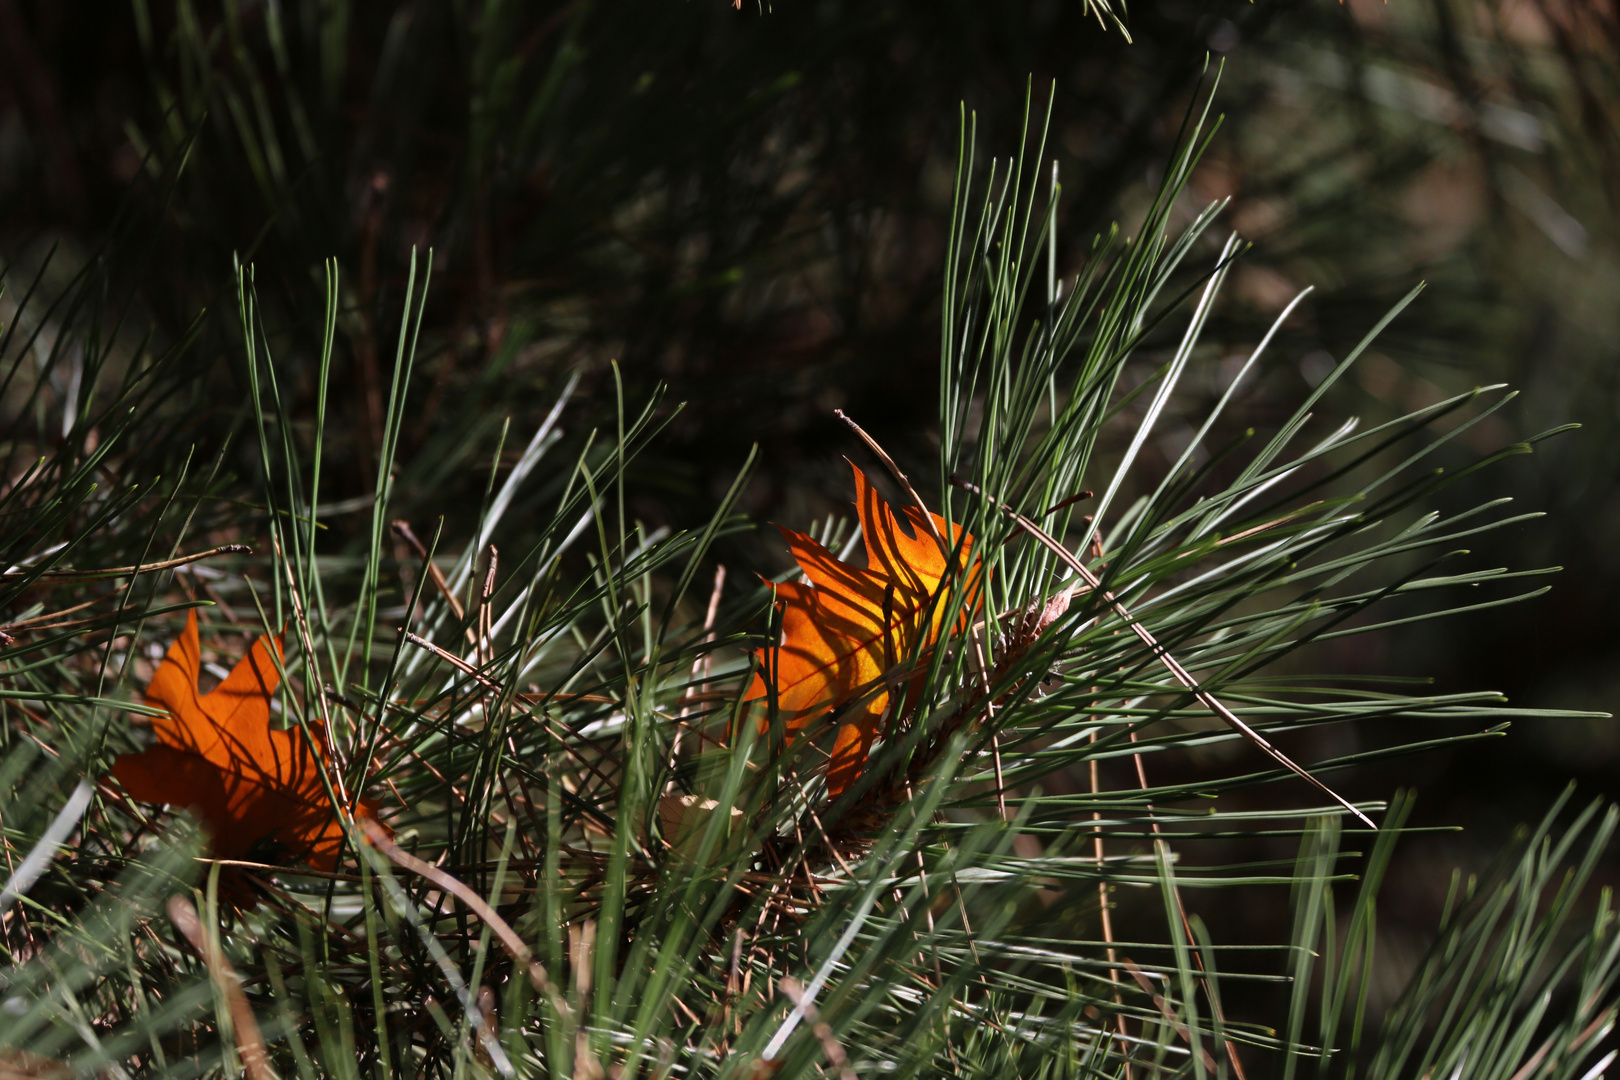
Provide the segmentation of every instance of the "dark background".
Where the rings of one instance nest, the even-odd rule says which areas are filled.
[[[1252,241],[1199,359],[1211,389],[1224,357],[1242,354],[1300,286],[1317,289],[1275,344],[1267,373],[1241,401],[1246,423],[1273,424],[1415,282],[1430,284],[1323,410],[1382,419],[1470,386],[1507,381],[1524,393],[1464,448],[1476,455],[1566,421],[1585,426],[1443,495],[1459,506],[1502,495],[1548,517],[1480,538],[1471,557],[1481,565],[1566,567],[1547,595],[1519,605],[1346,641],[1310,658],[1319,670],[1431,675],[1440,690],[1494,687],[1522,706],[1607,710],[1620,698],[1620,513],[1614,361],[1620,338],[1615,168],[1620,150],[1620,16],[1603,0],[1140,1],[1128,11],[1129,40],[1078,0],[779,0],[767,11],[717,0],[469,5],[451,2],[0,0],[0,252],[9,267],[0,320],[53,326],[49,300],[91,268],[126,321],[108,362],[186,341],[194,397],[183,435],[210,446],[240,425],[244,391],[231,259],[253,262],[274,352],[301,407],[312,408],[324,259],[336,258],[343,276],[330,500],[368,493],[411,248],[434,248],[433,283],[401,458],[420,463],[400,480],[403,516],[455,523],[476,508],[502,419],[526,436],[572,372],[584,381],[568,422],[577,431],[612,417],[614,359],[635,402],[661,380],[686,407],[637,479],[638,515],[675,526],[702,519],[755,442],[762,453],[744,508],[758,519],[802,523],[843,507],[849,437],[830,412],[843,407],[907,462],[931,456],[941,263],[962,103],[977,113],[980,159],[1019,147],[1027,88],[1054,95],[1049,146],[1066,188],[1059,232],[1073,270],[1097,231],[1140,215],[1196,91],[1225,60],[1216,106],[1226,119],[1195,180],[1187,208],[1230,196],[1224,224]],[[1605,720],[1521,721],[1509,734],[1338,778],[1352,798],[1417,788],[1419,823],[1465,826],[1407,843],[1384,906],[1395,972],[1431,928],[1453,866],[1482,867],[1517,823],[1537,818],[1573,777],[1585,797],[1619,794],[1620,730]],[[1286,898],[1203,912],[1217,940],[1275,940]],[[1414,733],[1371,729],[1289,746],[1304,760]],[[763,533],[724,552],[735,567],[779,570],[782,555]],[[0,424],[73,389],[55,382],[28,405],[14,386],[0,394]],[[1280,785],[1257,796],[1287,804],[1307,795]]]

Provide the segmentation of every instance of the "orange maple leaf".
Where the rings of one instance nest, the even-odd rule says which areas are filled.
[[[261,635],[225,680],[206,696],[198,693],[197,682],[201,663],[196,611],[191,610],[185,628],[166,653],[145,692],[146,704],[168,710],[168,715],[152,720],[156,743],[142,752],[118,756],[111,773],[132,797],[145,802],[174,804],[192,809],[209,829],[212,851],[217,858],[267,862],[302,862],[326,872],[334,868],[344,834],[321,774],[327,755],[324,731],[312,724],[314,747],[300,730],[276,730],[271,727],[270,700],[281,680],[276,662],[283,656],[279,639]],[[375,807],[362,799],[356,814],[374,818]]]
[[[969,560],[973,538],[942,518],[913,507],[902,507],[906,530],[862,470],[852,465],[867,562],[865,569],[846,563],[808,535],[779,526],[808,583],[794,582],[776,586],[782,618],[781,643],[758,651],[759,669],[743,700],[766,698],[772,684],[791,739],[821,717],[842,709],[826,778],[829,797],[836,798],[858,777],[890,703],[897,667],[916,655],[924,659],[938,638],[949,595],[938,591],[966,586],[963,625],[978,599],[978,564]],[[936,531],[970,569],[950,575],[947,556],[934,536]]]

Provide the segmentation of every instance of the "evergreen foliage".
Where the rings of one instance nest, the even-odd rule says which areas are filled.
[[[981,554],[982,610],[943,590],[940,640],[894,658],[891,724],[852,790],[829,798],[825,737],[789,740],[771,699],[742,700],[775,629],[770,583],[749,579],[738,551],[766,550],[741,507],[759,454],[737,454],[714,497],[662,521],[645,512],[680,411],[645,371],[551,378],[544,407],[504,387],[592,294],[630,325],[653,329],[690,313],[670,298],[747,258],[768,263],[805,230],[805,192],[826,181],[827,161],[785,161],[748,173],[756,201],[728,207],[705,185],[724,157],[694,129],[684,182],[656,140],[595,125],[583,4],[534,37],[551,66],[513,64],[516,6],[491,4],[478,21],[399,8],[366,80],[379,106],[366,118],[409,143],[445,103],[411,73],[434,70],[432,50],[461,49],[469,73],[470,147],[445,164],[417,145],[380,156],[431,177],[389,173],[382,188],[350,185],[374,152],[335,121],[346,85],[344,4],[229,6],[216,26],[180,6],[171,37],[137,4],[164,124],[145,134],[150,185],[135,196],[182,218],[244,215],[280,239],[239,249],[233,302],[185,329],[132,303],[155,219],[135,209],[71,278],[47,263],[5,285],[18,297],[0,339],[7,456],[0,497],[0,816],[9,878],[0,893],[0,1068],[31,1076],[1593,1076],[1610,1060],[1620,954],[1611,900],[1589,889],[1618,813],[1600,803],[1571,811],[1567,796],[1485,873],[1456,879],[1433,943],[1385,1008],[1377,995],[1379,900],[1392,857],[1413,831],[1407,795],[1346,805],[1273,759],[1223,752],[1247,739],[1293,752],[1298,733],[1399,721],[1401,740],[1327,760],[1301,761],[1330,790],[1344,769],[1499,734],[1509,719],[1573,716],[1510,706],[1496,692],[1434,693],[1310,672],[1311,646],[1442,616],[1491,610],[1538,593],[1543,568],[1496,568],[1465,546],[1533,516],[1469,496],[1473,476],[1538,447],[1556,429],[1444,472],[1460,445],[1513,400],[1486,385],[1365,425],[1335,412],[1335,390],[1416,293],[1357,328],[1358,340],[1284,413],[1256,426],[1228,414],[1243,385],[1289,344],[1287,304],[1235,367],[1211,364],[1207,338],[1245,244],[1221,239],[1223,205],[1196,206],[1188,183],[1215,134],[1206,87],[1163,162],[1159,184],[1128,223],[1073,259],[1059,243],[1063,191],[1038,112],[1020,152],[983,166],[964,110],[939,292],[938,381],[890,396],[907,415],[931,414],[938,459],[922,437],[884,448],[895,427],[845,448],[904,503],[964,526]],[[276,705],[288,727],[320,724],[331,740],[330,788],[343,805],[374,797],[392,834],[355,827],[337,871],[219,860],[183,812],[141,806],[107,778],[111,758],[145,740],[138,694],[191,608],[204,615],[204,660],[227,670],[253,636],[284,630],[287,659]],[[480,244],[494,244],[489,203],[515,198],[512,161],[551,162],[578,200],[527,253],[567,252],[513,296],[479,281]],[[410,249],[400,274],[367,264],[365,222],[333,199],[381,199],[397,185],[456,193],[428,217],[464,228],[448,298],[434,278],[435,252]],[[1287,894],[1292,920],[1262,949],[1216,940],[1198,915],[1206,897]],[[680,219],[663,201],[685,191],[709,208],[708,246],[692,267],[643,257],[633,238]],[[1226,865],[1220,846],[1232,837],[1297,846],[1297,858]],[[334,236],[360,222],[357,272],[328,257]],[[236,399],[197,353],[229,344]],[[846,553],[859,541],[835,516],[813,532]],[[256,184],[257,209],[210,204]],[[1275,788],[1291,809],[1259,808],[1246,799]],[[1186,439],[1165,441],[1166,417],[1190,418]],[[634,114],[649,125],[692,102]],[[1212,370],[1207,407],[1188,386]]]

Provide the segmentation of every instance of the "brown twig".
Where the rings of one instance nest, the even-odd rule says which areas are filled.
[[[374,821],[366,819],[359,822],[372,846],[397,865],[422,877],[455,896],[488,925],[516,964],[525,969],[536,990],[551,997],[565,1016],[568,1010],[555,990],[543,966],[511,926],[474,890],[442,870],[405,852],[396,845],[386,830]]]
[[[939,546],[946,560],[950,561],[951,547],[940,532],[925,504],[904,473],[890,455],[858,424],[840,409],[835,409],[833,413],[855,433],[882,462],[887,469],[902,486],[912,501],[922,512],[923,520],[931,536]]]
[[[1218,538],[1214,545],[1217,549],[1268,531],[1297,518],[1321,506],[1323,501],[1317,500],[1295,509],[1276,518],[1231,535]]]
[[[226,1001],[243,1067],[250,1080],[276,1080],[258,1024],[241,988],[240,980],[221,951],[205,932],[194,906],[181,895],[170,897],[167,908],[171,921],[202,958],[213,981]]]
[[[776,981],[776,986],[792,1003],[812,1025],[812,1032],[820,1042],[828,1060],[838,1071],[840,1080],[855,1080],[856,1075],[841,1044],[837,1040],[829,1025],[822,1021],[814,1004],[805,1000],[802,986],[793,977],[783,976]]]
[[[419,557],[423,559],[426,571],[441,596],[447,603],[458,622],[465,619],[465,610],[450,588],[444,574],[430,558],[427,549],[415,535],[407,521],[395,520],[390,525],[395,534],[412,547]]]
[[[36,624],[59,618],[85,609],[112,597],[116,593],[108,593],[55,612],[45,612],[7,624],[4,629],[13,630],[25,628],[34,629]],[[43,628],[54,628],[54,624]],[[131,610],[122,607],[121,611]]]
[[[1098,885],[1100,906],[1100,919],[1109,963],[1109,981],[1114,984],[1115,1004],[1122,1004],[1119,988],[1119,971],[1113,965],[1117,957],[1112,930],[1108,883],[1104,877],[1106,861],[1104,841],[1099,824],[1094,830],[1093,842],[1099,877]],[[1098,757],[1092,756],[1089,761],[1090,790],[1093,795],[1100,795],[1100,771]],[[1092,532],[1091,553],[1094,559],[1100,562],[1104,553],[1101,529]],[[1127,1035],[1127,1024],[1123,1012],[1117,1016],[1117,1027],[1122,1037]],[[1088,737],[1091,744],[1098,743],[1098,733],[1094,728]],[[1093,810],[1092,818],[1095,823],[1101,820],[1100,812]],[[1139,771],[1142,767],[1141,754],[1135,756]],[[1126,1062],[1126,1080],[1130,1080],[1130,1065]],[[1178,905],[1180,900],[1178,891],[1177,896]]]
[[[1076,494],[1060,501],[1036,516],[1043,519],[1052,515],[1065,508],[1079,502],[1093,498],[1095,494],[1090,490],[1083,490]]]
[[[1152,999],[1154,1003],[1179,1036],[1192,1048],[1192,1042],[1189,1030],[1180,1020],[1174,1010],[1164,998],[1155,991],[1151,979],[1133,962],[1128,958],[1123,958],[1123,964],[1138,984]],[[1216,1065],[1211,1055],[1201,1046],[1197,1049],[1205,1070],[1213,1070]]]
[[[495,589],[498,560],[498,552],[495,545],[489,544],[485,578],[479,597],[479,610],[477,616],[477,655],[480,667],[489,664],[493,660],[494,645],[491,639],[493,632],[493,619],[491,602]]]
[[[176,568],[216,555],[229,554],[252,554],[252,548],[246,544],[227,544],[209,550],[154,563],[80,571],[74,570],[43,571],[35,575],[35,583],[70,583],[105,579]],[[0,573],[0,581],[22,580],[31,576],[27,570]]]
[[[501,684],[482,673],[479,668],[445,649],[405,628],[399,628],[405,639],[422,648],[426,649],[472,678],[486,689],[498,693],[504,690]]]
[[[1115,966],[1117,958],[1111,919],[1110,888],[1104,876],[1106,865],[1105,846],[1100,824],[1094,826],[1093,849],[1099,873],[1098,888],[1101,926],[1109,965],[1109,981],[1115,985],[1115,1004],[1121,1003],[1118,990],[1119,972]],[[1093,756],[1089,762],[1090,791],[1094,795],[1100,794],[1100,781],[1098,760]],[[1093,822],[1100,822],[1100,812],[1093,810],[1092,817]],[[1119,1019],[1121,1034],[1125,1034],[1123,1013]],[[1097,742],[1097,733],[1093,731],[1090,738],[1091,743]]]

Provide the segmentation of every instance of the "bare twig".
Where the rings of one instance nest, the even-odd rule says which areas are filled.
[[[480,594],[480,601],[477,619],[477,629],[476,653],[480,667],[490,663],[493,657],[494,647],[491,637],[493,633],[493,619],[491,602],[495,589],[498,560],[498,552],[495,545],[488,545],[488,557],[485,578]]]
[[[168,902],[167,909],[171,921],[202,958],[213,981],[226,1001],[235,1035],[238,1051],[249,1080],[276,1080],[259,1026],[242,990],[240,980],[221,951],[205,932],[194,906],[182,896],[174,895]]]
[[[1180,1037],[1192,1047],[1191,1035],[1187,1027],[1179,1018],[1170,1004],[1155,990],[1150,977],[1128,958],[1123,958],[1123,964],[1144,992],[1149,995],[1162,1014]],[[1212,1071],[1215,1067],[1215,1062],[1207,1050],[1199,1046],[1197,1049],[1205,1069]]]
[[[417,555],[424,560],[425,569],[441,596],[447,603],[458,622],[465,619],[465,611],[462,605],[449,586],[444,574],[430,558],[426,548],[413,532],[408,522],[401,520],[396,520],[391,523],[392,531],[413,548]]]
[[[484,688],[498,693],[503,691],[501,684],[482,673],[479,668],[430,641],[402,627],[401,632],[408,641],[429,651],[479,682]]]
[[[455,896],[488,925],[516,964],[525,969],[536,990],[551,997],[566,1016],[567,1008],[555,990],[543,966],[511,926],[474,890],[444,871],[400,849],[381,825],[366,818],[359,823],[371,845],[397,865],[422,877]]]
[[[1095,494],[1089,490],[1082,490],[1076,494],[1060,501],[1040,513],[1037,517],[1043,519],[1050,516],[1063,509],[1076,503],[1093,498]]]
[[[880,460],[893,476],[903,487],[912,501],[922,512],[924,523],[949,563],[951,554],[951,546],[945,539],[934,522],[933,517],[905,474],[889,454],[858,424],[841,410],[834,410],[836,416],[854,431]]]
[[[57,584],[107,579],[176,568],[211,557],[224,554],[252,554],[252,548],[246,544],[227,544],[209,550],[158,562],[100,569],[42,571],[36,577],[36,583]],[[31,576],[28,570],[15,570],[0,574],[0,581],[22,580]]]
[[[828,1060],[838,1071],[840,1080],[855,1080],[856,1074],[850,1065],[846,1053],[829,1026],[819,1018],[819,1013],[815,1006],[805,998],[802,986],[793,977],[783,976],[777,980],[776,986],[803,1014],[812,1026],[812,1032],[820,1042]]]
[[[1111,921],[1109,885],[1104,876],[1106,864],[1105,846],[1100,824],[1094,826],[1093,841],[1094,856],[1098,866],[1099,879],[1098,886],[1101,926],[1110,967],[1108,973],[1110,982],[1117,985],[1119,981],[1119,970],[1113,966],[1117,960]],[[1094,796],[1100,793],[1099,763],[1095,756],[1089,760],[1090,791]],[[1093,810],[1092,817],[1093,822],[1100,822],[1100,812]],[[1097,742],[1097,732],[1093,730],[1090,737],[1091,744]],[[1116,989],[1116,1004],[1120,1000]]]

